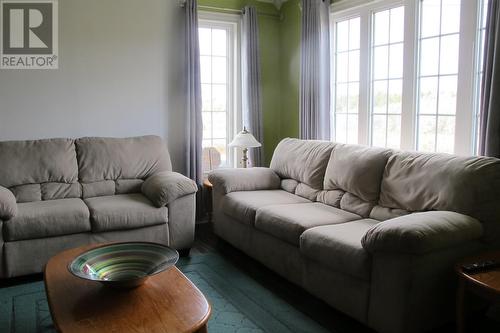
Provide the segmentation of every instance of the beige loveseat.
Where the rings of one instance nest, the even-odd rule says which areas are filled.
[[[184,251],[190,248],[194,239],[195,195],[197,187],[192,180],[172,171],[171,163],[167,148],[161,138],[153,136],[131,138],[106,138],[52,139],[32,141],[0,141],[0,277],[11,277],[41,272],[50,257],[65,249],[91,243],[118,241],[148,241],[162,243]]]
[[[285,139],[276,148],[269,168],[235,169],[217,170],[208,177],[213,184],[214,226],[216,234],[291,281],[301,286],[329,304],[380,332],[423,332],[453,317],[456,282],[452,267],[461,257],[498,246],[500,231],[500,160],[491,158],[460,157],[451,155],[414,153],[327,142]]]

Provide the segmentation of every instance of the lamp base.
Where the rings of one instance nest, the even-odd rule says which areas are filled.
[[[243,168],[247,168],[248,164],[248,155],[247,157],[248,150],[249,149],[245,148],[242,150],[243,154],[242,160]]]

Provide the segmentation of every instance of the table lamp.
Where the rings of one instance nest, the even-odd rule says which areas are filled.
[[[244,130],[237,134],[228,147],[235,147],[242,148],[243,156],[242,158],[243,168],[247,168],[248,158],[247,153],[249,148],[261,147],[261,143],[258,142],[252,134],[247,131],[244,126]]]

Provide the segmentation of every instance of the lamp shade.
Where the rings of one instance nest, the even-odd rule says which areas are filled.
[[[247,148],[261,147],[261,143],[256,140],[255,137],[244,128],[240,133],[238,133],[229,145],[231,147],[237,147],[246,149]]]

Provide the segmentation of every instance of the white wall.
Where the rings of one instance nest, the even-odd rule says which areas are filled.
[[[0,140],[9,140],[60,137],[103,136],[130,136],[146,134],[156,134],[168,139],[175,170],[184,171],[183,123],[185,106],[184,98],[184,32],[183,9],[179,7],[178,0],[59,0],[59,70],[0,70]]]

